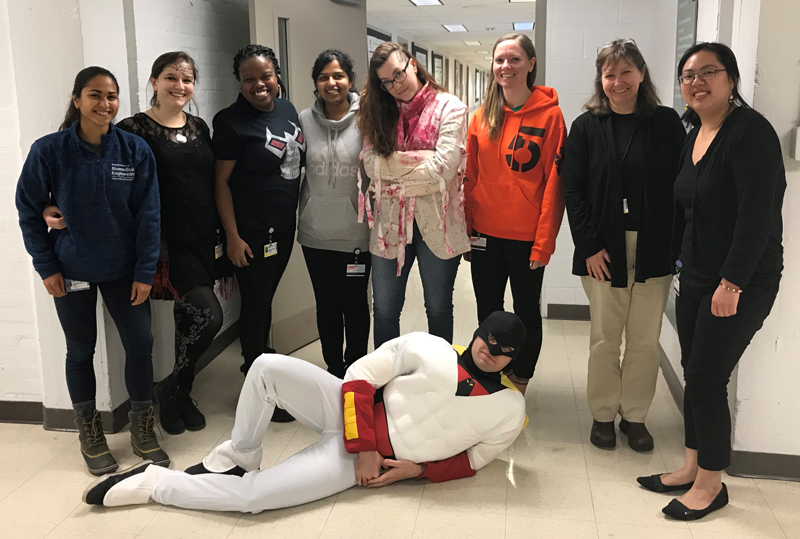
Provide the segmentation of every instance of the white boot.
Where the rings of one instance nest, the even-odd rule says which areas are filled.
[[[227,440],[215,448],[203,459],[202,463],[206,470],[213,473],[225,473],[237,467],[241,468],[245,471],[250,471],[257,470],[260,466],[263,454],[262,447],[255,451],[244,453],[236,451],[232,444],[232,440]]]

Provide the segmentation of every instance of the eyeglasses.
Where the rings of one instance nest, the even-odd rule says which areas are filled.
[[[616,46],[623,45],[632,45],[637,48],[636,42],[630,38],[623,39],[619,39],[613,40],[602,46],[597,48],[597,54],[599,55],[601,51],[613,46],[618,45]]]
[[[688,85],[692,84],[695,78],[699,78],[702,81],[706,81],[714,78],[718,72],[723,72],[727,69],[706,68],[696,73],[690,72],[686,72],[678,76],[678,81],[683,85]]]
[[[410,56],[404,68],[395,75],[392,80],[387,80],[381,81],[381,85],[382,89],[388,92],[392,89],[395,83],[400,83],[404,81],[407,77],[407,69],[410,63],[411,59]]]

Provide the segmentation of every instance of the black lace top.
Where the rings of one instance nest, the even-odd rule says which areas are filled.
[[[218,223],[214,192],[214,157],[208,125],[200,118],[186,113],[186,124],[179,128],[164,127],[144,113],[139,113],[118,123],[118,127],[143,138],[152,150],[156,159],[161,205],[161,235],[167,242],[185,242],[213,235]]]

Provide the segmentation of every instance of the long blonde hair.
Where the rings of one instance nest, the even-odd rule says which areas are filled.
[[[490,141],[495,141],[500,137],[503,125],[505,101],[503,91],[495,79],[491,68],[489,76],[490,80],[482,108],[481,127],[487,129]],[[536,58],[535,48],[530,38],[523,34],[509,33],[497,40],[492,50],[492,57],[494,62],[494,54],[497,47],[501,42],[512,40],[519,44],[528,57],[528,60]],[[526,81],[529,89],[533,88],[538,66],[535,64],[533,70],[528,73]]]

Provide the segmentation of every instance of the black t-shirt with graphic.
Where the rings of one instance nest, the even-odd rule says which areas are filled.
[[[216,159],[237,161],[229,181],[232,194],[237,226],[245,229],[294,231],[296,227],[296,212],[299,198],[300,170],[305,164],[306,145],[295,107],[288,101],[276,98],[273,110],[266,112],[256,109],[240,94],[236,102],[216,115],[213,121],[213,145]]]

